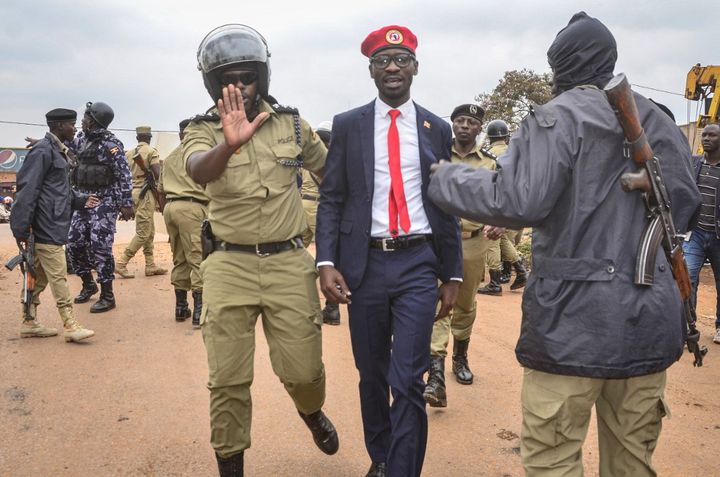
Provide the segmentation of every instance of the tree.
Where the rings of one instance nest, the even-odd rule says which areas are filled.
[[[522,120],[530,111],[531,103],[543,104],[552,98],[550,83],[551,73],[538,74],[529,69],[518,70],[506,71],[499,83],[492,91],[478,94],[475,99],[486,111],[485,116],[486,120],[501,119],[508,123],[511,132],[516,130]]]

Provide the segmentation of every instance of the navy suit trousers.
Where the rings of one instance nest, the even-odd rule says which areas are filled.
[[[360,379],[359,387],[366,448],[373,462],[387,462],[389,477],[416,477],[421,473],[426,447],[428,426],[424,400],[422,395],[425,384],[423,377],[429,366],[429,349],[438,296],[437,259],[431,245],[427,243],[413,248],[388,252],[371,248],[364,277],[357,289],[352,290],[352,302],[349,306],[349,320],[353,352]]]

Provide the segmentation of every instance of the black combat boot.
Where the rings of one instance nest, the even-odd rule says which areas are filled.
[[[499,281],[501,284],[505,284],[509,283],[511,279],[512,267],[512,262],[507,261],[503,261],[503,266],[501,276]]]
[[[432,356],[428,373],[428,379],[426,387],[423,394],[423,397],[430,407],[447,407],[447,401],[444,372],[444,357],[438,357]]]
[[[340,318],[339,305],[326,302],[326,306],[322,311],[323,319],[323,323],[330,325],[340,325]]]
[[[527,281],[528,273],[521,259],[520,259],[512,264],[514,268],[516,273],[516,277],[515,281],[511,284],[510,289],[513,290],[519,289],[524,287]]]
[[[200,328],[200,321],[202,310],[202,289],[198,290],[193,290],[192,295],[194,303],[192,315],[192,326],[195,328]]]
[[[298,411],[299,414],[311,432],[315,443],[320,450],[326,454],[331,455],[335,454],[339,448],[339,439],[335,427],[321,409],[311,414],[304,414]]]
[[[218,465],[219,473],[220,477],[244,477],[244,451],[226,458],[222,458],[216,452],[216,458]]]
[[[490,270],[490,281],[482,288],[478,289],[477,293],[486,295],[501,296],[502,294],[502,288],[500,285],[500,281],[501,271],[496,271]]]
[[[182,322],[189,318],[191,314],[188,303],[187,298],[187,291],[185,290],[175,289],[176,302],[175,311],[175,321]]]
[[[469,368],[468,363],[467,353],[469,345],[469,339],[461,340],[454,339],[452,362],[452,370],[456,377],[456,381],[461,384],[468,385],[472,384],[474,376]]]
[[[112,309],[116,306],[115,300],[113,292],[113,288],[112,281],[100,284],[101,290],[100,299],[90,307],[90,313],[100,313],[108,311]]]
[[[79,275],[83,282],[83,286],[79,294],[75,297],[74,302],[75,304],[85,303],[89,301],[92,295],[93,295],[99,291],[98,287],[91,273]]]

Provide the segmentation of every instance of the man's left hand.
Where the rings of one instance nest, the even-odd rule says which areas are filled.
[[[452,280],[440,285],[438,292],[441,306],[435,318],[436,321],[448,316],[450,312],[455,305],[459,290],[460,282]]]
[[[488,226],[483,227],[483,232],[486,238],[490,240],[499,240],[506,231],[506,227]]]
[[[99,198],[97,196],[90,194],[92,195],[89,195],[84,206],[86,208],[94,208],[98,206],[100,202]]]
[[[444,166],[445,165],[450,164],[450,161],[445,160],[441,160],[437,163],[431,164],[430,167],[430,173],[431,175],[436,172],[439,168]]]

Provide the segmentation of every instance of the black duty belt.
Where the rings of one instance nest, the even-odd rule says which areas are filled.
[[[400,236],[396,238],[370,238],[370,247],[380,249],[384,251],[393,251],[410,248],[432,241],[432,234],[418,234],[416,235],[412,235]]]
[[[187,201],[197,203],[204,205],[208,205],[208,201],[199,200],[199,199],[191,197],[183,196],[181,197],[174,197],[170,198],[170,197],[166,198],[166,202],[183,201]]]
[[[302,199],[305,200],[314,201],[316,202],[320,200],[320,197],[307,194],[302,194]]]
[[[215,251],[234,251],[252,253],[262,257],[290,250],[304,248],[302,238],[298,236],[292,239],[280,242],[275,242],[252,245],[248,245],[234,244],[219,240],[214,240],[213,243]]]

